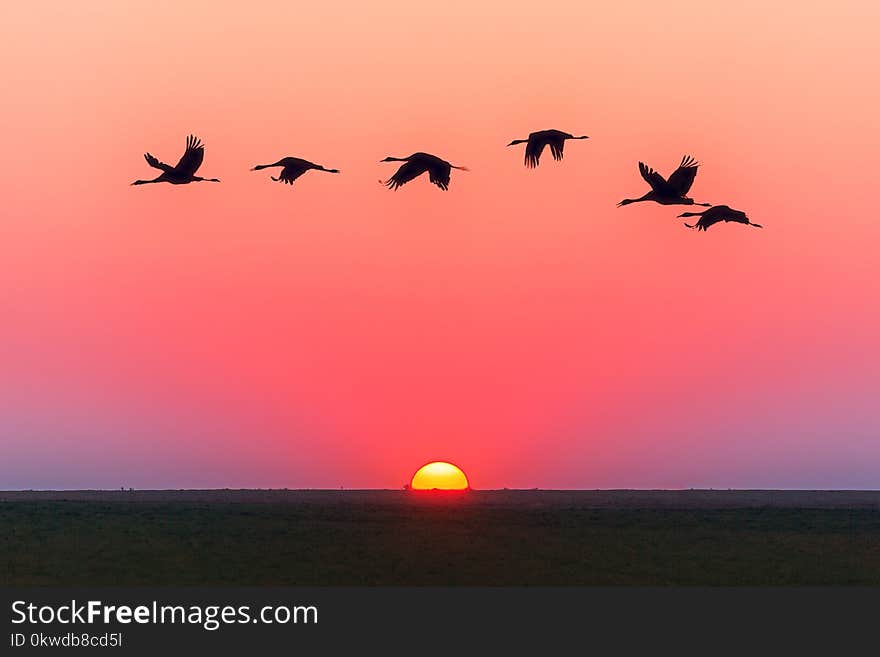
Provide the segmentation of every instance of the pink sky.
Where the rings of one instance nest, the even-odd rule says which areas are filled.
[[[16,4],[0,12],[0,60],[4,79],[0,307],[0,488],[137,487],[399,487],[427,460],[450,460],[462,466],[474,487],[880,487],[880,369],[875,159],[880,150],[879,9],[875,2],[798,3],[614,2],[472,3],[298,3],[264,2],[155,2],[140,8],[117,2]],[[729,224],[699,234],[682,227],[677,208],[614,204],[648,190],[636,171],[640,159],[667,175],[687,152],[702,162],[691,196],[745,210],[764,230]],[[454,173],[447,194],[420,179],[393,193],[376,183],[395,171],[380,158],[429,151],[472,170]],[[143,151],[175,163],[191,131],[207,144],[202,174],[222,184],[127,186],[151,175]],[[546,156],[535,172],[522,167],[522,147],[504,148],[509,141],[549,127],[592,136],[569,144],[562,165]],[[339,176],[309,173],[287,188],[250,166],[296,155],[343,170]]]

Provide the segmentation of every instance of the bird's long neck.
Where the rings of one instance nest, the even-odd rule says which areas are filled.
[[[639,198],[633,199],[625,199],[621,201],[618,205],[623,206],[634,203],[650,200],[652,192],[649,192],[643,196]]]
[[[257,165],[251,170],[261,170],[267,168],[279,166],[283,166],[283,162],[284,161],[280,160],[279,161],[273,164],[265,164]]]
[[[516,139],[511,142],[508,146],[511,146],[528,142],[528,139]]]
[[[701,216],[703,215],[705,211],[701,212],[685,212],[678,216],[680,217],[688,217]]]
[[[339,173],[339,169],[328,169],[321,165],[317,165],[314,167],[318,170],[331,173]]]
[[[131,183],[131,185],[141,185],[161,182],[163,181],[162,176],[157,177],[157,178],[149,180],[137,180]]]
[[[571,138],[574,139],[580,139],[580,140],[584,139],[588,139],[590,137],[583,135],[585,136],[575,136]]]
[[[386,160],[387,161],[398,161],[402,162],[409,161],[409,157],[404,158],[392,157],[389,156]]]
[[[220,183],[220,179],[210,178],[206,178],[195,176],[193,178],[194,181],[216,182]]]

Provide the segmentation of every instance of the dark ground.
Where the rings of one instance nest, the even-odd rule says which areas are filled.
[[[0,491],[0,585],[434,585],[781,585],[880,584],[880,491],[469,491],[465,493],[413,493],[401,491],[188,490],[184,491]]]

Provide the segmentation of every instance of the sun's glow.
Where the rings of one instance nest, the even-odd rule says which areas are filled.
[[[419,468],[413,476],[410,486],[412,490],[464,490],[469,488],[469,483],[463,471],[455,465],[447,462],[438,461],[429,463]]]

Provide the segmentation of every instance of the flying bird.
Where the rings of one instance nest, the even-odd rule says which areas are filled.
[[[441,189],[447,191],[450,181],[451,169],[470,171],[466,167],[453,165],[437,156],[421,152],[417,152],[405,158],[387,157],[380,162],[404,162],[393,176],[386,181],[380,181],[390,189],[395,190],[423,173],[428,172],[430,182],[436,185]]]
[[[639,168],[640,174],[651,187],[651,191],[636,199],[624,199],[617,204],[618,207],[642,201],[651,201],[665,205],[697,205],[711,207],[710,203],[697,203],[687,195],[694,181],[699,164],[690,156],[685,156],[676,170],[666,179],[652,168],[639,161]]]
[[[197,137],[190,135],[186,141],[186,150],[177,164],[173,167],[160,161],[148,152],[144,155],[146,162],[152,167],[163,172],[157,178],[150,180],[136,180],[131,185],[139,185],[153,183],[167,182],[175,185],[201,181],[220,182],[217,178],[205,178],[194,175],[202,163],[204,156],[204,146]]]
[[[322,166],[303,159],[292,157],[285,157],[273,164],[256,165],[252,170],[253,171],[274,167],[283,167],[278,177],[270,176],[273,181],[279,181],[287,184],[292,185],[296,179],[309,170],[316,170],[331,173],[339,173],[339,169],[328,169]]]
[[[699,230],[705,231],[714,224],[721,222],[735,222],[762,228],[763,226],[750,221],[745,212],[733,209],[725,205],[718,205],[701,212],[685,212],[678,217],[688,217],[699,216],[700,218],[695,225],[684,223],[689,228],[695,228]]]
[[[528,139],[517,139],[508,144],[508,147],[523,143],[527,144],[525,151],[524,163],[527,168],[534,168],[538,166],[541,155],[545,147],[549,144],[554,160],[559,161],[563,159],[563,152],[565,141],[569,139],[588,139],[588,136],[573,136],[572,134],[553,129],[529,133]]]

